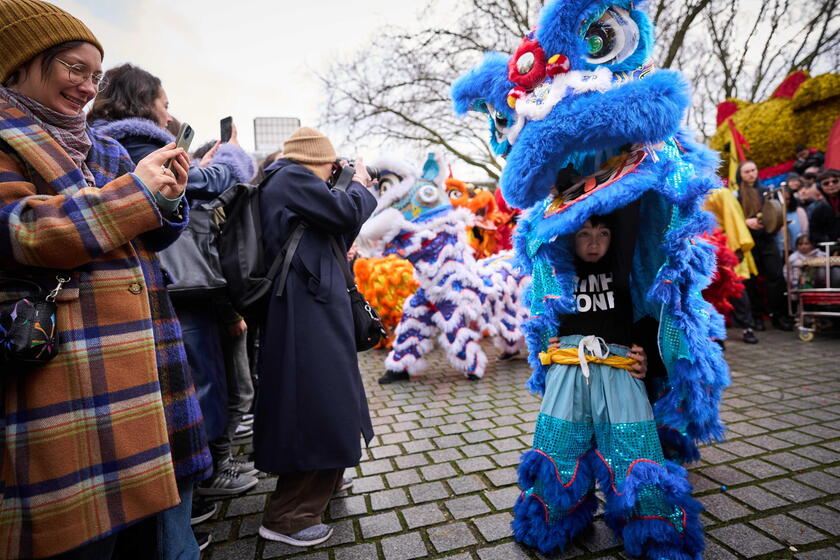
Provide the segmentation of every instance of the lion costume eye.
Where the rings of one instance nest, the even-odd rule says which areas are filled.
[[[600,18],[589,26],[584,35],[584,39],[587,50],[587,62],[598,65],[607,65],[620,63],[634,53],[638,45],[640,37],[639,28],[626,9],[614,6],[606,11]]]
[[[396,185],[400,182],[400,178],[393,174],[383,174],[378,182],[377,189],[380,195],[383,194]]]
[[[421,186],[417,192],[417,199],[423,206],[432,206],[439,201],[439,192],[436,186],[429,184]]]

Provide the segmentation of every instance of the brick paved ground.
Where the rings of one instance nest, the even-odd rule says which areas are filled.
[[[518,456],[529,447],[540,401],[522,389],[529,372],[524,360],[490,365],[483,381],[472,383],[452,371],[439,352],[432,355],[429,370],[414,382],[380,387],[375,380],[381,374],[383,354],[373,350],[360,357],[377,435],[356,471],[353,490],[331,501],[326,521],[335,527],[334,537],[316,549],[300,549],[257,538],[260,513],[273,486],[273,478],[263,478],[252,493],[222,502],[218,514],[198,529],[212,532],[216,543],[205,552],[205,560],[286,558],[321,560],[443,558],[493,560],[544,558],[513,543],[510,531],[511,507],[519,491],[515,485]],[[736,558],[822,560],[840,559],[840,336],[818,336],[813,343],[801,343],[791,333],[760,332],[762,343],[752,347],[733,340],[727,345],[733,380],[721,413],[729,428],[727,442],[703,449],[703,459],[689,470],[696,495],[706,507],[707,560]],[[594,533],[559,558],[616,559],[625,557],[602,521],[596,521]],[[492,358],[497,352],[485,344]]]

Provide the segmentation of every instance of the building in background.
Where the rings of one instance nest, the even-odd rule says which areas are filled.
[[[258,158],[263,157],[282,148],[283,143],[293,131],[300,127],[300,119],[293,117],[256,117],[253,122],[254,126],[255,154]]]

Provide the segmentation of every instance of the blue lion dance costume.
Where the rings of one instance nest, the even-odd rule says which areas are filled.
[[[506,201],[527,211],[517,229],[516,254],[521,267],[533,277],[529,294],[530,318],[524,326],[533,371],[527,387],[545,397],[535,431],[533,449],[523,455],[518,474],[522,493],[514,508],[514,538],[545,553],[561,550],[592,520],[597,504],[593,492],[596,479],[606,496],[605,519],[632,556],[673,560],[702,558],[703,540],[699,503],[692,498],[685,470],[677,464],[698,459],[697,441],[720,440],[724,432],[718,416],[720,393],[728,383],[728,369],[715,339],[725,338],[723,320],[701,296],[715,268],[714,248],[698,236],[711,228],[710,217],[700,208],[706,193],[717,187],[717,158],[680,126],[690,101],[689,86],[678,72],[654,69],[649,62],[654,33],[649,17],[629,0],[556,0],[544,6],[537,28],[526,36],[513,56],[488,52],[481,64],[457,80],[452,89],[457,113],[475,110],[489,114],[492,147],[508,160],[500,182]],[[637,205],[640,218],[629,277],[634,320],[656,320],[658,350],[667,373],[657,390],[651,388],[652,416],[577,422],[581,407],[557,418],[546,401],[555,391],[552,366],[539,360],[565,317],[577,312],[573,236],[590,216],[610,214],[631,204]],[[592,364],[593,388],[598,376],[612,382],[608,367]]]

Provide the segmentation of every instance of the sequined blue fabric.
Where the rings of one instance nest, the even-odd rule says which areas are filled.
[[[535,430],[533,447],[542,451],[547,454],[553,459],[564,484],[570,483],[576,471],[578,462],[583,455],[593,447],[594,440],[591,426],[581,423],[571,422],[555,418],[549,415],[540,413],[538,417]]]
[[[558,419],[542,413],[537,418],[533,448],[542,451],[551,458],[564,485],[568,486],[575,478],[580,462],[589,450],[595,447],[612,473],[616,490],[620,493],[629,469],[634,462],[640,459],[647,459],[663,465],[664,461],[654,422],[590,425]],[[653,485],[646,485],[640,491],[628,518],[658,517],[667,520],[679,531],[683,530],[683,512],[678,508],[668,504],[661,489]],[[551,480],[544,481],[538,479],[532,487],[525,490],[524,497],[539,496],[549,510],[550,521],[556,521],[566,513],[544,497],[543,484],[557,484]],[[587,492],[593,490],[593,480],[574,499],[581,500]]]

